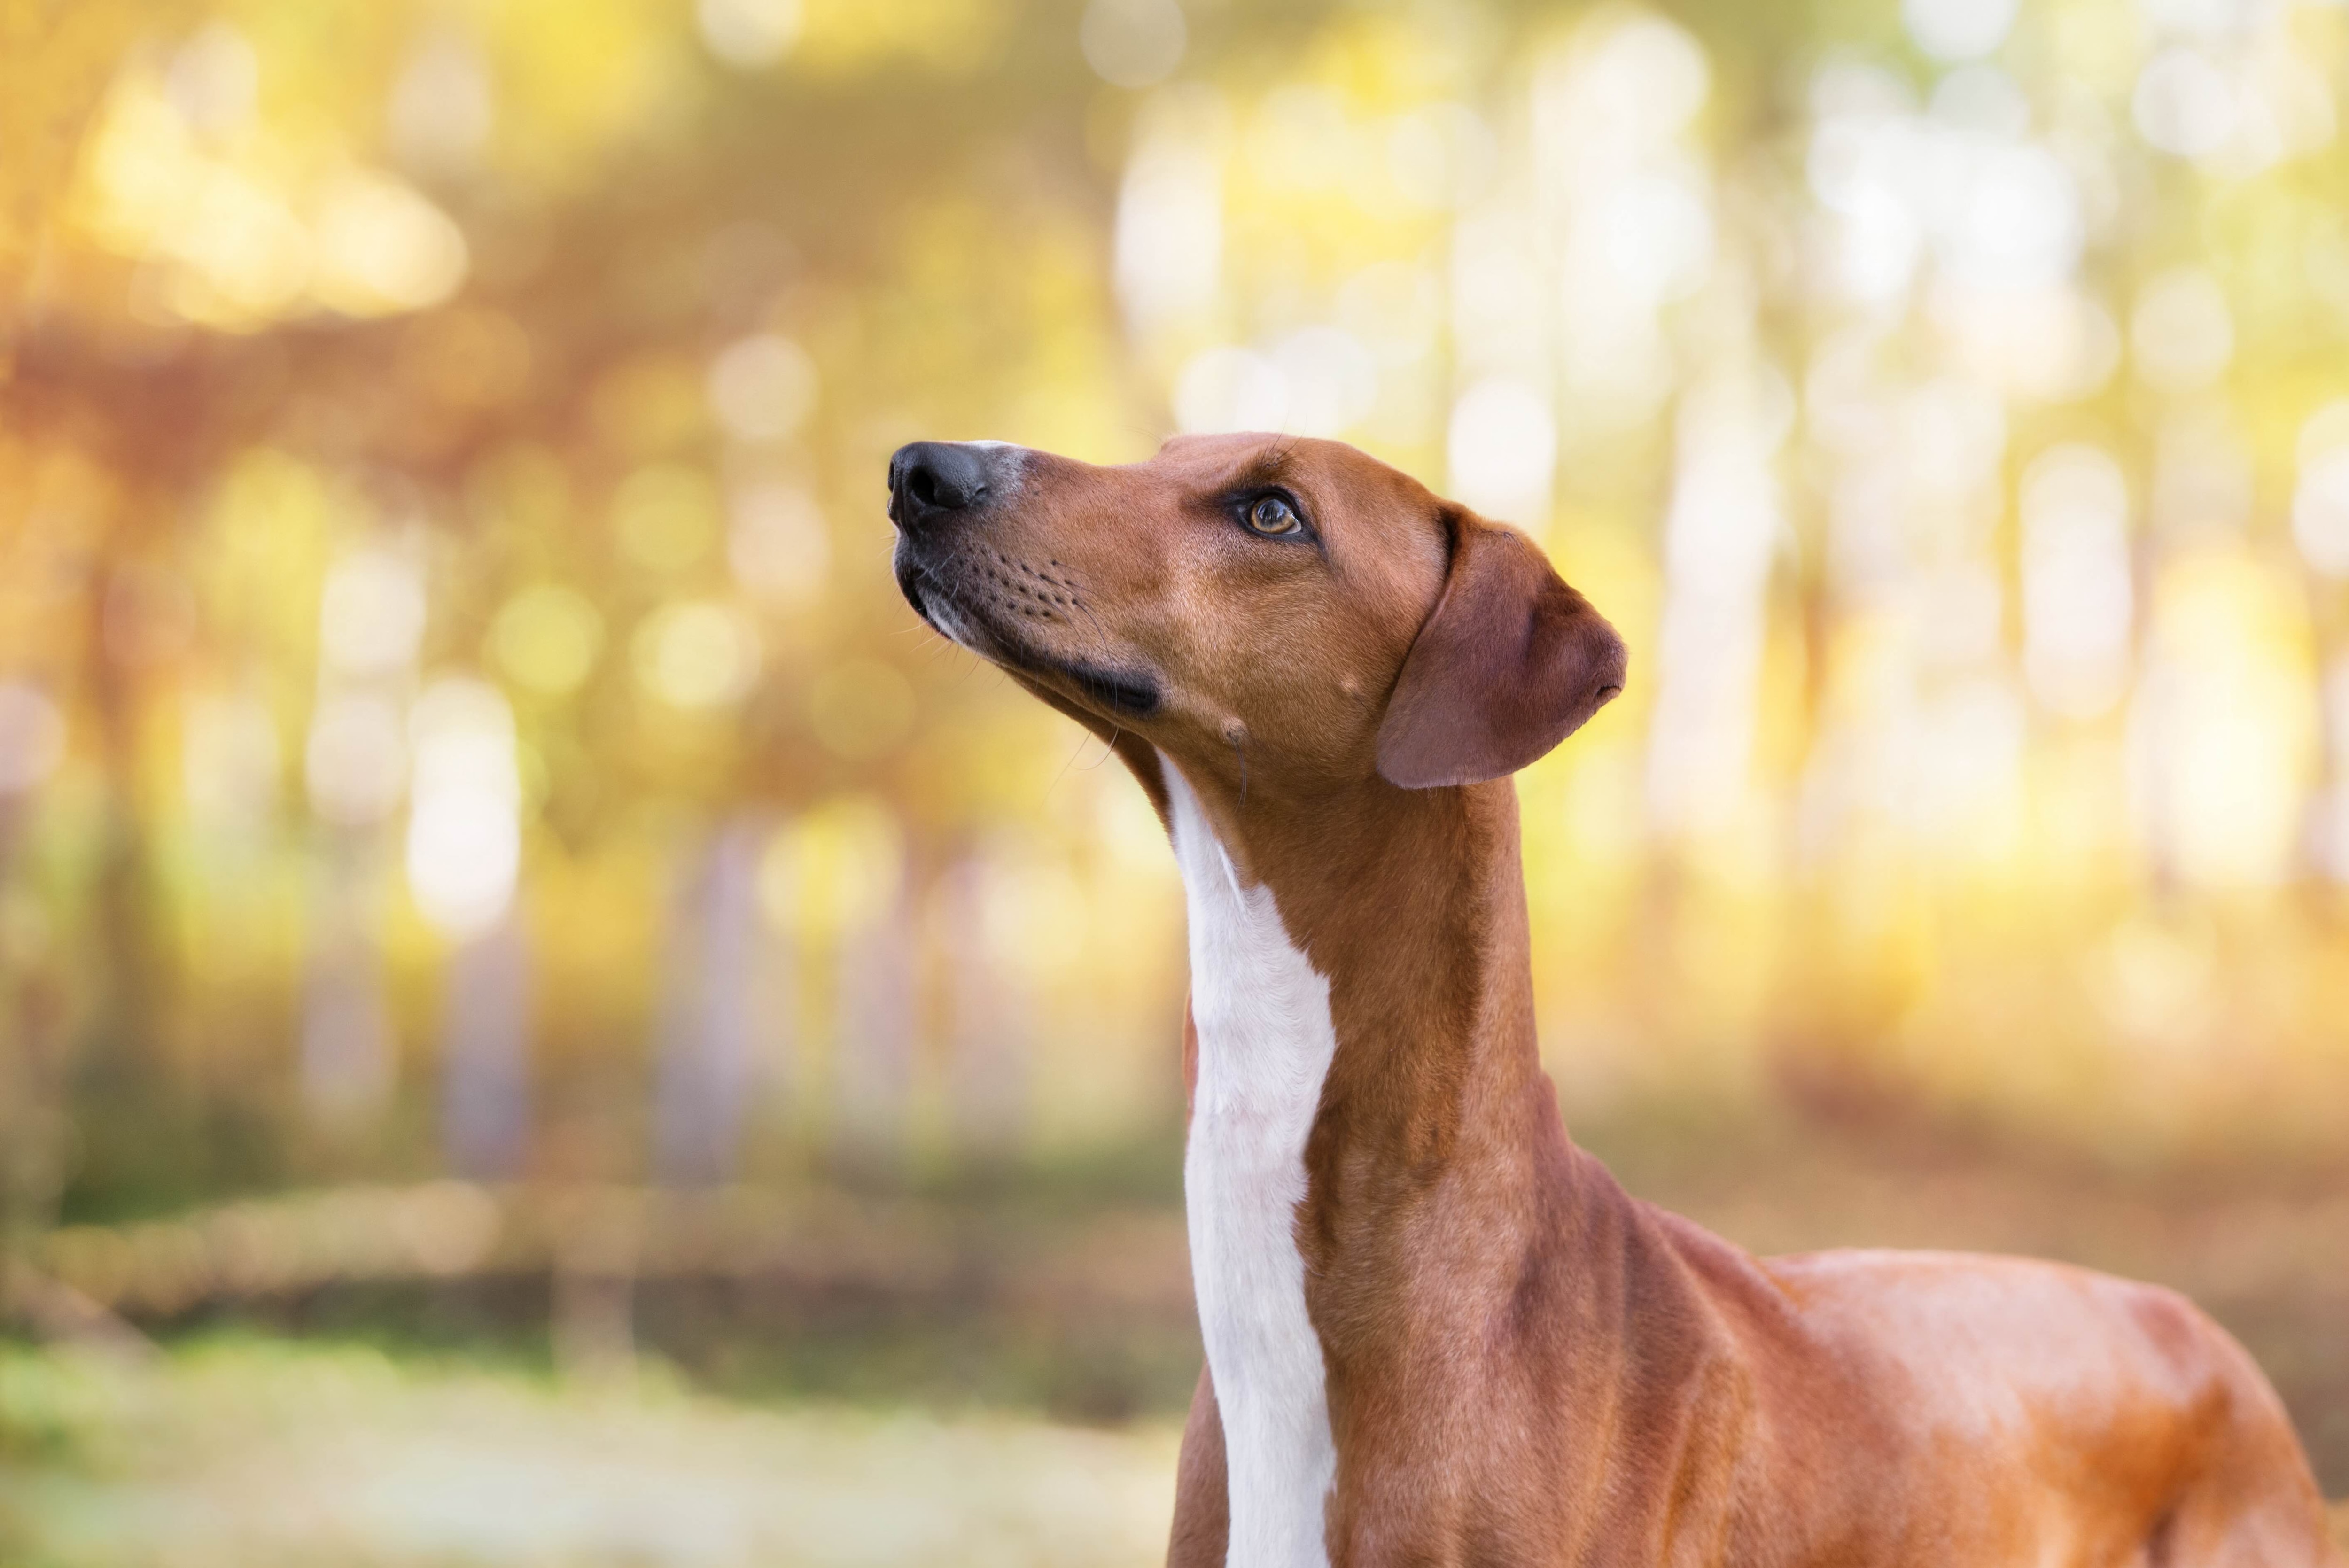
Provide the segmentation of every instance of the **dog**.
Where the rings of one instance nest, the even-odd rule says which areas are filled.
[[[1106,468],[1000,443],[914,443],[893,456],[889,475],[896,582],[921,619],[1102,739],[1134,774],[1169,831],[1189,912],[1185,1209],[1206,1362],[1183,1439],[1168,1562],[1179,1568],[1369,1568],[1404,1564],[2073,1565],[2311,1568],[2337,1563],[2311,1470],[2279,1398],[2243,1349],[2172,1292],[2040,1261],[1856,1250],[1761,1260],[1626,1192],[1568,1138],[1537,1055],[1513,772],[1549,751],[1623,686],[1624,643],[1530,542],[1342,443],[1234,434],[1174,438],[1146,462]]]

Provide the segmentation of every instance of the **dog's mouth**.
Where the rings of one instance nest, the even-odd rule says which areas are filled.
[[[895,576],[902,593],[924,622],[946,638],[1013,674],[1072,688],[1081,699],[1120,719],[1143,720],[1160,710],[1164,698],[1158,682],[1145,671],[1110,668],[1086,660],[1047,653],[1003,623],[1009,618],[972,601],[973,595],[955,593],[951,583],[901,545],[896,555]]]

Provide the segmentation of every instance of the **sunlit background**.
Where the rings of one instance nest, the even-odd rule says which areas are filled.
[[[2319,0],[1823,0],[1802,5],[1194,0],[37,0],[0,9],[0,1222],[15,1339],[0,1339],[0,1557],[81,1563],[1143,1562],[1161,1546],[1178,1414],[1195,1370],[1177,1195],[1180,891],[1149,808],[1101,747],[916,624],[889,580],[882,470],[904,439],[992,437],[1120,462],[1178,430],[1272,429],[1346,438],[1537,537],[1633,647],[1627,695],[1520,782],[1545,1045],[1571,1120],[1634,1181],[1755,1245],[1930,1240],[2058,1253],[2183,1283],[2248,1338],[2282,1385],[2333,1492],[2349,1491],[2349,5]]]

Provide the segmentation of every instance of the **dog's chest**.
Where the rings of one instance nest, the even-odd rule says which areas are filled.
[[[1186,1213],[1198,1312],[1225,1435],[1230,1523],[1229,1568],[1319,1568],[1327,1563],[1323,1506],[1335,1471],[1320,1343],[1305,1309],[1303,1261],[1294,1238],[1298,1207],[1306,1195],[1304,1152],[1335,1047],[1327,982],[1291,943],[1266,887],[1245,888],[1173,763],[1161,760],[1173,807],[1174,848],[1187,893],[1192,1008],[1199,1040],[1198,1070],[1185,1163]]]

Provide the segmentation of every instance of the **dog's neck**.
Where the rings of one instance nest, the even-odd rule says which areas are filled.
[[[1230,1462],[1232,1562],[1319,1562],[1325,1494],[1343,1443],[1350,1368],[1392,1364],[1397,1337],[1443,1336],[1500,1288],[1549,1206],[1531,1200],[1567,1147],[1536,1047],[1515,795],[1508,782],[1415,792],[1370,783],[1351,795],[1299,802],[1265,789],[1245,799],[1213,778],[1192,782],[1165,764],[1169,822],[1188,898],[1197,1078],[1185,1171],[1195,1288]],[[1475,1233],[1430,1234],[1442,1214],[1475,1216]]]
[[[1460,788],[1404,791],[1372,781],[1349,792],[1301,800],[1263,791],[1242,798],[1222,779],[1189,785],[1167,764],[1171,814],[1192,917],[1194,962],[1210,910],[1202,909],[1201,864],[1221,867],[1237,886],[1278,911],[1279,934],[1326,984],[1334,1049],[1309,1150],[1317,1204],[1369,1198],[1401,1179],[1422,1183],[1436,1176],[1512,1188],[1536,1177],[1526,1157],[1563,1136],[1553,1092],[1539,1063],[1516,795],[1509,779]]]

